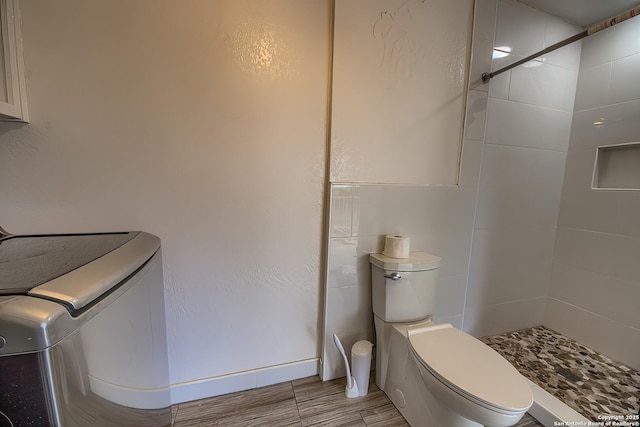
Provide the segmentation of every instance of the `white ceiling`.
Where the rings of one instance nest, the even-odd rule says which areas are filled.
[[[520,0],[521,2],[540,10],[562,18],[568,21],[583,27],[588,27],[624,12],[640,5],[640,0]]]

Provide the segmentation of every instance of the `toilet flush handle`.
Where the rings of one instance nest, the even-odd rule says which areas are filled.
[[[386,278],[396,281],[402,278],[402,277],[398,272],[394,272],[394,273],[387,275],[383,276]]]

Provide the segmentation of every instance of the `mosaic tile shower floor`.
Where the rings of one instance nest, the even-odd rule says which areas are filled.
[[[631,415],[638,414],[640,403],[640,372],[626,366],[545,327],[539,326],[533,328],[480,338],[506,358],[526,377],[584,416],[595,421],[599,415]]]

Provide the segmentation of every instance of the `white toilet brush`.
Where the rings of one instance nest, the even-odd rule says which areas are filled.
[[[351,371],[345,351],[339,339],[335,333],[333,336],[335,345],[341,354],[344,360],[346,368],[346,372],[347,384],[345,392],[347,398],[355,398],[360,396],[357,384],[355,380],[351,375]]]

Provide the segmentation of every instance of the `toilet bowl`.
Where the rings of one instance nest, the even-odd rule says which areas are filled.
[[[449,324],[436,325],[430,320],[435,301],[435,291],[440,258],[424,253],[412,253],[409,259],[398,260],[374,253],[370,257],[372,268],[372,293],[377,343],[376,348],[376,383],[389,397],[411,426],[446,427],[473,427],[484,426],[507,427],[516,424],[533,403],[533,395],[524,377],[505,359],[484,343]]]

